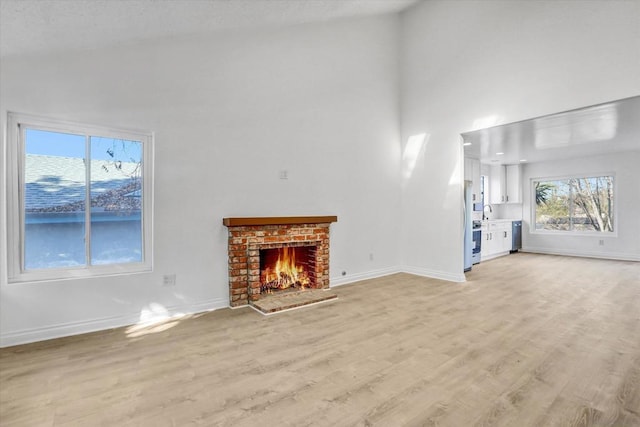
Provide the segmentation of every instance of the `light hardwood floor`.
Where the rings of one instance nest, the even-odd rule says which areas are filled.
[[[227,426],[467,426],[471,425],[524,426],[640,426],[640,263],[525,254],[517,254],[476,265],[465,283],[453,283],[400,274],[335,288],[339,300],[265,318],[250,308],[220,310],[144,329],[126,328],[0,350],[0,425],[5,426],[73,425],[78,426],[184,426],[188,425]]]

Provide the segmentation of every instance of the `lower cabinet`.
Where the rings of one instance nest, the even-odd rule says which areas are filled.
[[[482,261],[508,254],[512,246],[512,221],[490,221],[481,228],[482,234],[481,257]]]

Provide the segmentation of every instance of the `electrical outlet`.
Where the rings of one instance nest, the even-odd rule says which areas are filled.
[[[283,180],[287,180],[288,178],[288,171],[286,170],[281,170],[279,173],[279,179]]]
[[[599,241],[599,246],[604,246],[604,241],[605,240],[601,239]]]
[[[163,278],[163,287],[168,287],[175,286],[176,284],[176,274],[174,273],[175,274],[164,275]]]
[[[369,255],[369,260],[372,261],[374,260],[374,255],[375,254],[371,253]]]

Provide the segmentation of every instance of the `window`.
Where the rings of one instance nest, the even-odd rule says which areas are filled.
[[[9,113],[8,145],[9,163],[8,196],[9,280],[13,282],[67,278],[151,270],[152,135],[148,133],[120,130],[75,124]]]
[[[535,224],[535,231],[590,232],[614,233],[614,175],[577,177],[558,179],[532,180],[533,194],[535,198],[534,210]]]

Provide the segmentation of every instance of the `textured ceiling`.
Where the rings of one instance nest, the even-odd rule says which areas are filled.
[[[52,52],[75,49],[91,49],[158,38],[209,33],[233,29],[292,25],[351,17],[398,12],[421,0],[0,0],[0,55],[4,57],[42,52]]]

